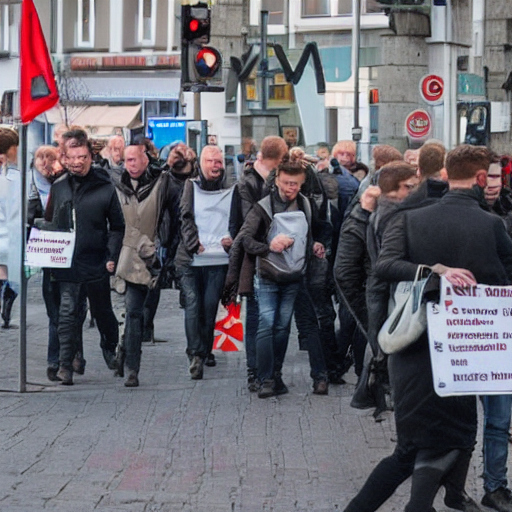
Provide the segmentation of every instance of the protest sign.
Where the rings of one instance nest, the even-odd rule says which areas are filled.
[[[71,268],[73,254],[75,243],[75,232],[45,231],[32,227],[29,239],[26,246],[26,265],[33,267],[64,268]]]
[[[438,396],[482,394],[499,394],[512,393],[512,286],[491,286],[479,284],[474,286],[461,287],[453,286],[443,277],[441,283],[441,295],[439,305],[432,302],[427,303],[428,329],[434,388]]]

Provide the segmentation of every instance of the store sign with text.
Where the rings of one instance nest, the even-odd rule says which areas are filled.
[[[434,387],[437,394],[441,396],[481,394],[507,394],[512,392],[512,286],[490,286],[481,284],[465,287],[453,286],[443,277],[441,283],[441,295],[439,305],[430,301],[427,305],[428,329]]]

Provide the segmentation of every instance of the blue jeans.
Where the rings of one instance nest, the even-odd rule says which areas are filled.
[[[187,347],[186,351],[189,357],[198,356],[204,358],[212,352],[215,322],[218,307],[222,292],[227,271],[227,265],[217,265],[215,266],[189,266],[180,279],[180,283],[185,303],[185,329],[187,340]]]
[[[246,361],[248,370],[254,370],[257,368],[256,341],[258,326],[259,315],[258,302],[255,295],[251,295],[247,297],[246,308],[245,338]]]
[[[512,395],[489,395],[480,397],[483,403],[484,413],[483,448],[484,464],[484,488],[486,492],[492,492],[501,487],[507,488],[507,480],[508,432],[510,427],[511,419]]]
[[[275,372],[281,371],[287,348],[295,299],[300,287],[300,282],[286,283],[278,283],[256,276],[254,284],[259,310],[259,321],[256,342],[258,378],[262,381],[266,379],[272,379]]]

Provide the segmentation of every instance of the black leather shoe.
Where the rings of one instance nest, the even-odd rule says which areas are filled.
[[[216,362],[215,357],[211,352],[206,358],[204,362],[204,365],[210,367],[214,367],[216,366]]]
[[[501,487],[496,490],[492,492],[486,492],[481,502],[485,506],[491,508],[499,512],[512,512],[512,493],[510,489]]]
[[[73,361],[72,364],[73,369],[74,373],[76,373],[80,375],[84,375],[86,363],[86,361],[83,357],[81,352],[77,352]]]
[[[194,356],[191,361],[191,363],[189,367],[189,371],[192,380],[199,380],[203,379],[203,359],[199,356]]]
[[[111,370],[117,370],[118,360],[117,362],[115,351],[111,351],[106,349],[102,349],[104,359],[106,363],[108,368]]]
[[[464,492],[459,495],[453,495],[448,493],[445,495],[444,502],[447,507],[465,512],[482,512],[482,510],[474,500]]]
[[[270,379],[265,379],[261,384],[261,385],[258,391],[258,397],[261,398],[266,398],[274,396],[276,394],[274,388],[274,381]]]
[[[327,381],[323,380],[318,380],[313,382],[313,394],[320,395],[328,395],[328,385]]]
[[[138,375],[136,371],[134,370],[130,370],[129,369],[127,378],[123,385],[126,387],[138,387],[139,385]]]
[[[289,390],[285,383],[283,382],[281,372],[275,372],[274,377],[274,394],[277,395],[281,395],[286,394],[290,391]]]
[[[57,376],[59,369],[54,367],[47,367],[47,379],[53,382],[58,382],[62,380]]]
[[[61,366],[57,374],[57,378],[60,380],[62,385],[73,385],[72,372],[73,374],[72,370]]]

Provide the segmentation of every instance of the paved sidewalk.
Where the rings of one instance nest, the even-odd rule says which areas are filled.
[[[306,353],[298,351],[296,336],[292,334],[283,377],[291,392],[287,395],[263,400],[245,389],[245,353],[216,353],[218,366],[206,369],[203,381],[193,381],[188,377],[182,311],[178,308],[176,291],[163,291],[156,321],[156,337],[166,341],[143,346],[140,388],[129,389],[105,367],[101,354],[97,329],[85,327],[84,335],[86,366],[85,376],[75,376],[75,386],[67,387],[46,381],[47,320],[40,295],[40,279],[37,275],[30,280],[28,315],[28,393],[4,392],[17,389],[17,330],[0,331],[0,444],[0,512],[78,511],[141,512],[330,512],[343,510],[376,463],[394,450],[394,425],[391,414],[383,423],[375,423],[370,411],[360,411],[348,407],[356,378],[350,372],[346,386],[331,386],[328,396],[313,396]],[[475,451],[466,490],[480,500],[482,493],[480,444]],[[402,511],[408,496],[408,482],[381,508],[381,512]],[[438,496],[435,505],[438,512],[448,512]]]

